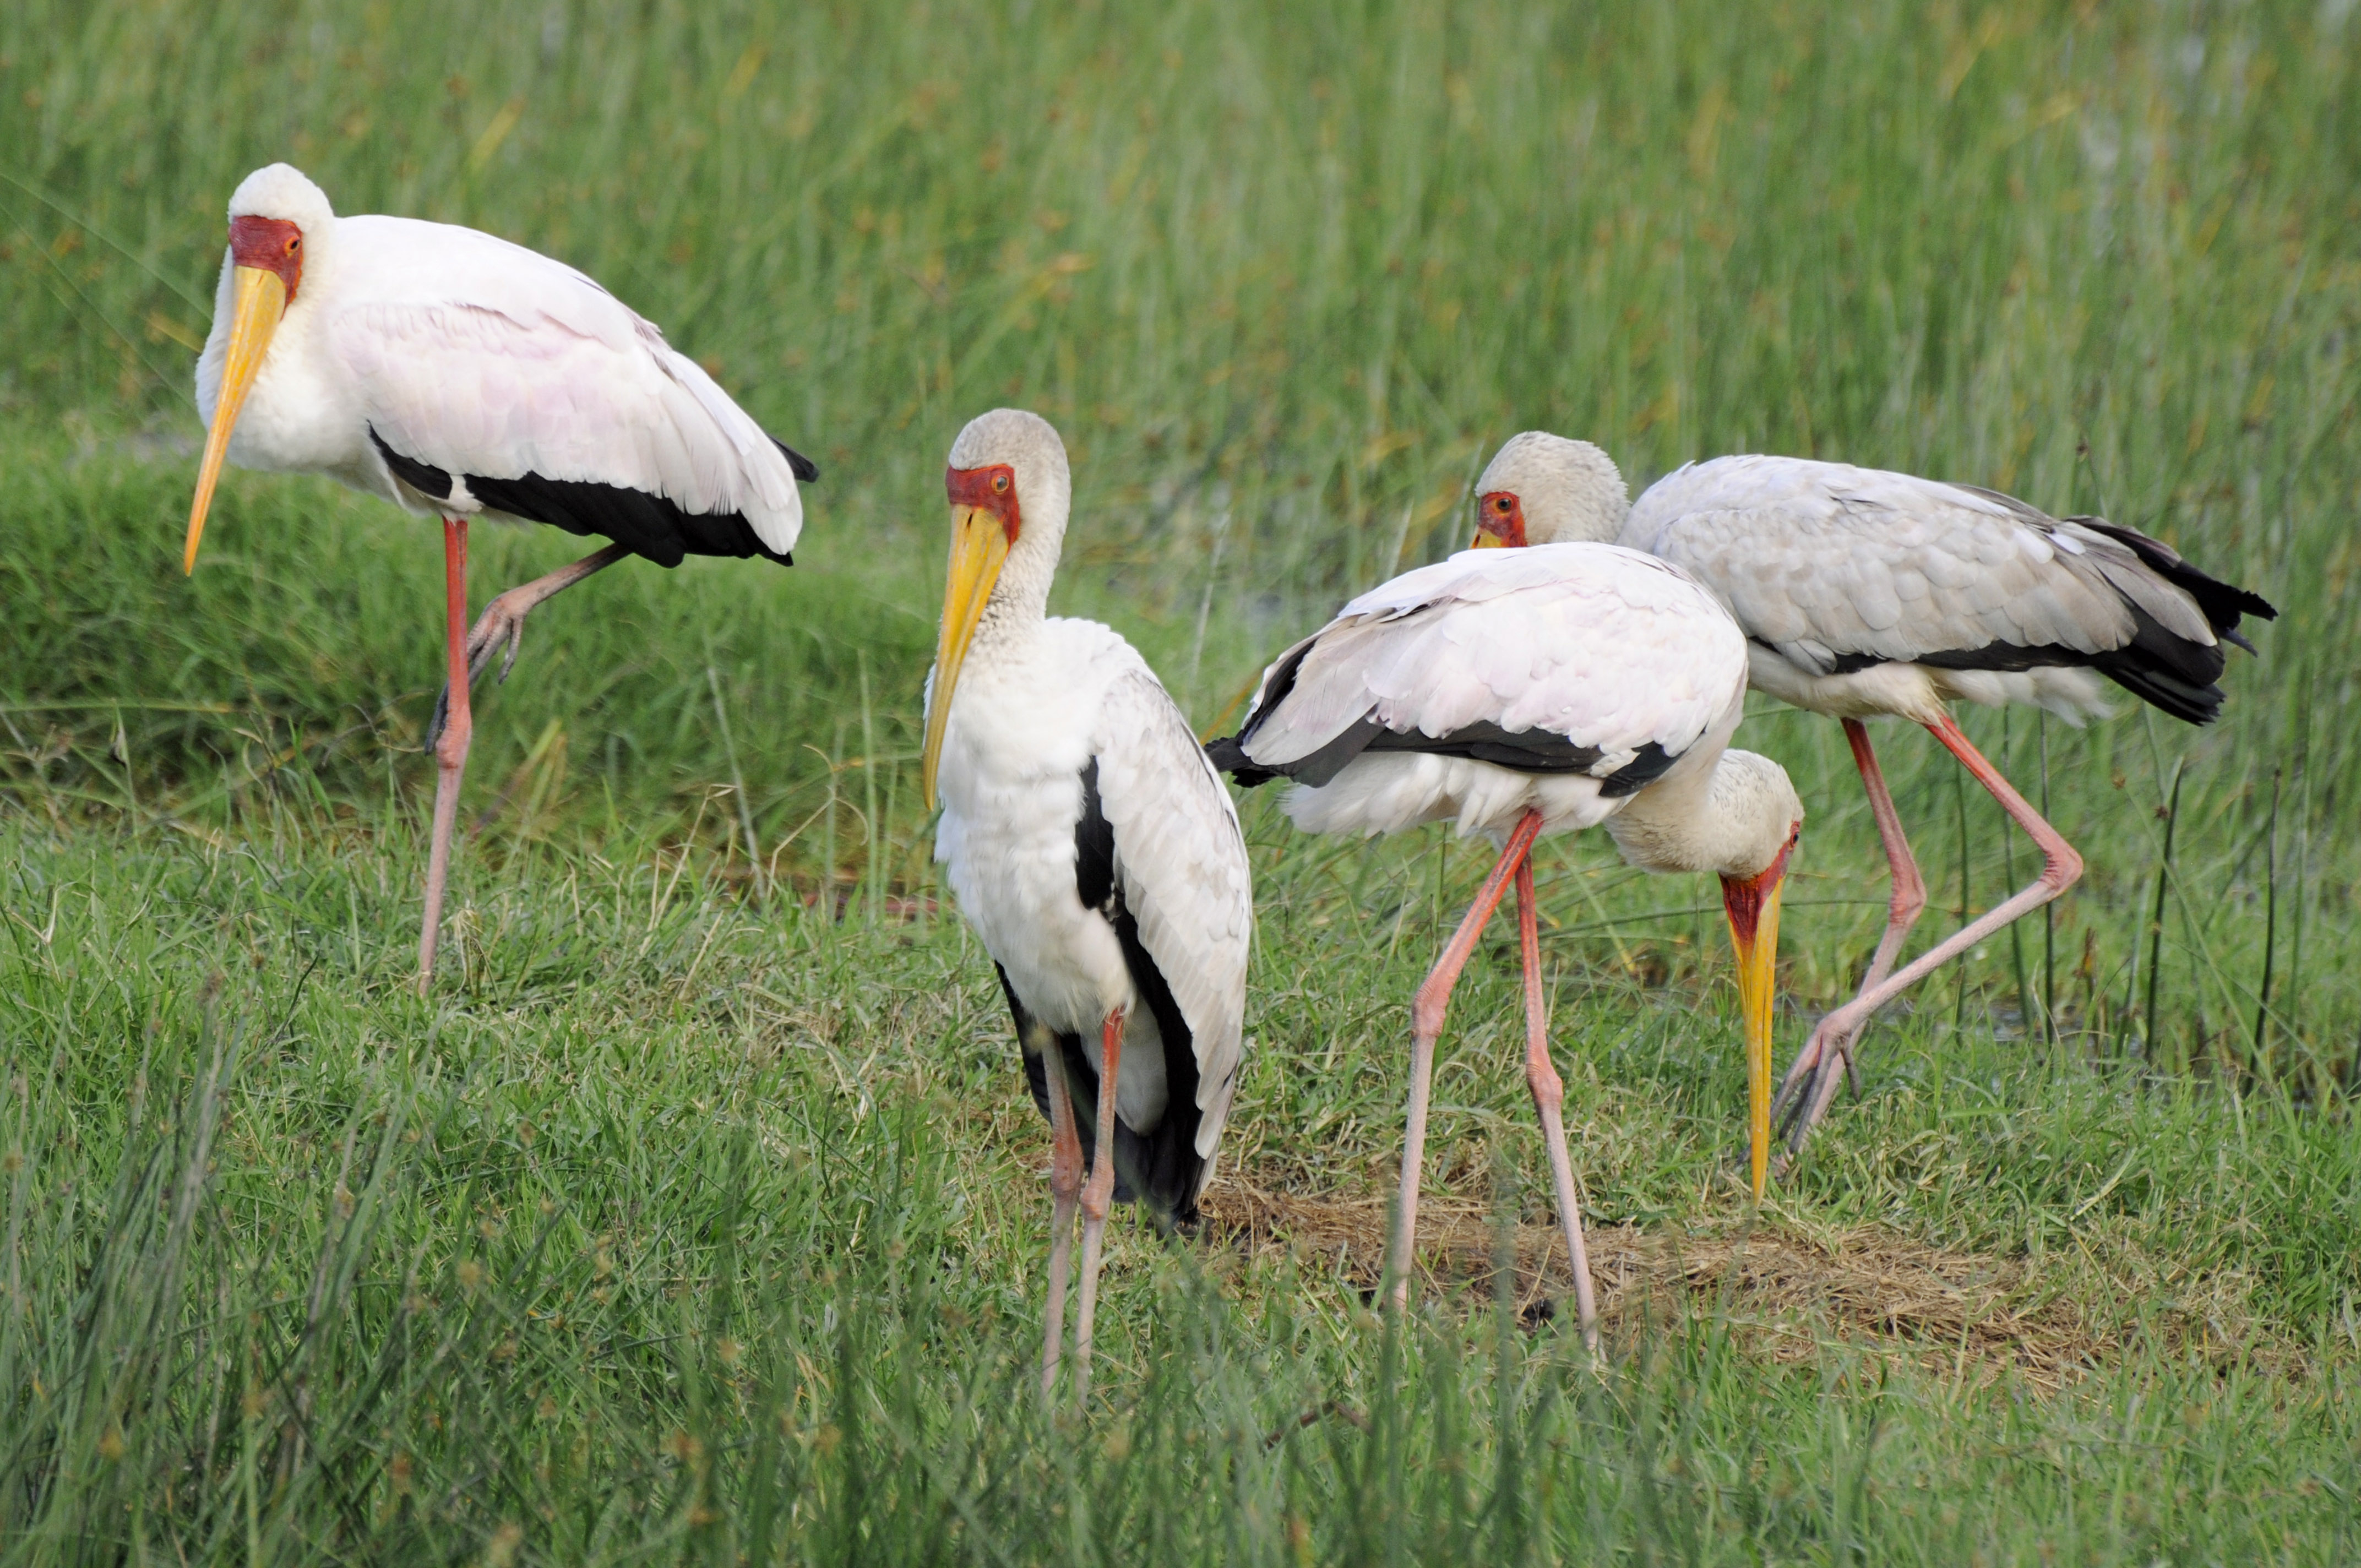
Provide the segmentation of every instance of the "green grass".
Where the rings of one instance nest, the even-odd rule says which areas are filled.
[[[2347,1562],[2361,1549],[2361,947],[2354,934],[2361,480],[2361,16],[2345,7],[1436,7],[729,8],[195,7],[30,0],[0,12],[0,1561],[1030,1561]],[[1885,1324],[1807,1278],[1791,1313],[1751,1277],[1649,1278],[1618,1299],[1606,1360],[1456,1268],[1397,1338],[1366,1311],[1367,1255],[1115,1226],[1096,1409],[1053,1419],[1033,1399],[1045,1158],[988,964],[938,898],[911,764],[942,551],[938,465],[961,419],[1004,400],[1049,412],[1077,457],[1077,518],[1058,600],[1132,635],[1201,722],[1344,593],[1458,541],[1466,482],[1501,436],[1537,424],[1603,442],[1636,480],[1725,449],[1803,451],[1969,478],[2145,527],[2282,607],[2209,731],[2133,712],[2083,733],[1977,711],[1962,721],[2087,853],[2082,886],[1919,992],[1872,1035],[1861,1083],[1761,1218],[1762,1234],[1833,1258],[1938,1256],[1978,1280],[1955,1343],[1898,1296]],[[203,333],[227,191],[250,166],[290,156],[345,209],[459,218],[555,252],[607,280],[826,468],[796,566],[619,567],[536,616],[514,681],[481,699],[444,986],[410,994],[435,652],[433,531],[315,481],[231,475],[193,580],[175,569],[193,462],[187,342]],[[1247,1026],[1257,1041],[1224,1162],[1285,1204],[1373,1201],[1397,1153],[1406,999],[1483,869],[1481,846],[1300,840],[1261,795],[1246,799],[1262,918]],[[1542,857],[1558,1056],[1591,1205],[1653,1243],[1739,1239],[1737,1033],[1715,900],[1577,839]],[[1833,725],[1773,708],[1744,732],[1794,772],[1811,812],[1786,925],[1782,1052],[1849,989],[1883,920],[1876,839]],[[1546,1189],[1518,1072],[1512,956],[1497,934],[1461,992],[1441,1067],[1431,1160],[1436,1194],[1532,1226]],[[1930,740],[1893,730],[1882,749],[1945,924],[2032,874],[2031,854]],[[567,558],[573,540],[484,530],[478,596]]]

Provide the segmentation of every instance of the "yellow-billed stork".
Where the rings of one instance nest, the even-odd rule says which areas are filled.
[[[1453,987],[1511,877],[1516,882],[1528,1035],[1526,1071],[1545,1137],[1585,1340],[1596,1343],[1596,1307],[1562,1114],[1563,1087],[1549,1054],[1530,851],[1536,836],[1604,824],[1628,862],[1652,872],[1718,873],[1737,956],[1749,1086],[1751,1183],[1760,1197],[1769,1146],[1772,997],[1781,886],[1803,820],[1799,798],[1776,762],[1727,746],[1742,715],[1747,663],[1744,637],[1717,599],[1677,566],[1614,546],[1585,543],[1500,554],[1466,552],[1395,578],[1348,603],[1326,627],[1286,652],[1270,666],[1237,735],[1213,744],[1213,758],[1248,786],[1282,775],[1295,781],[1283,807],[1300,829],[1373,835],[1448,819],[1502,846],[1498,862],[1416,996],[1407,1132],[1389,1283],[1394,1303],[1406,1301],[1434,1048]]]
[[[628,554],[673,567],[689,554],[790,561],[803,519],[796,482],[817,477],[812,464],[765,433],[653,326],[575,269],[478,230],[394,216],[337,216],[317,184],[283,162],[251,173],[233,193],[214,323],[197,367],[198,405],[209,426],[184,545],[184,570],[192,571],[221,466],[321,474],[445,523],[448,682],[428,735],[439,773],[419,952],[421,990],[431,981],[460,784],[472,731],[468,681],[505,644],[504,679],[533,608]],[[546,524],[613,543],[577,563],[494,598],[470,633],[467,621],[466,557],[468,521],[478,514]]]
[[[1044,613],[1071,509],[1067,455],[1053,426],[1031,412],[1002,409],[976,417],[956,437],[946,473],[952,541],[937,660],[928,681],[921,771],[927,804],[941,806],[936,850],[961,910],[997,967],[1035,1101],[1051,1122],[1053,1218],[1041,1382],[1050,1393],[1059,1366],[1074,1214],[1080,1203],[1083,1241],[1076,1345],[1078,1398],[1087,1393],[1103,1232],[1110,1202],[1139,1199],[1166,1223],[1193,1222],[1243,1064],[1245,981],[1252,917],[1248,860],[1230,796],[1182,716],[1140,654],[1107,626]]]
[[[1858,1033],[1874,1009],[1931,970],[2061,893],[2081,874],[2081,857],[1970,742],[1948,712],[1951,700],[2038,706],[2076,725],[2108,713],[2102,676],[2171,716],[2200,726],[2214,719],[2224,700],[2224,641],[2254,650],[2237,630],[2242,615],[2276,618],[2269,602],[2192,567],[2167,544],[2095,517],[2054,518],[2002,492],[1838,463],[1767,455],[1728,456],[1683,466],[1628,504],[1620,472],[1594,444],[1530,431],[1505,443],[1477,484],[1478,543],[1501,546],[1609,539],[1680,565],[1717,593],[1745,630],[1751,685],[1783,702],[1841,720],[1892,869],[1889,924],[1854,999],[1823,1017],[1791,1068],[1780,1091],[1790,1151],[1798,1150],[1830,1102]],[[2039,877],[1900,970],[1892,967],[1926,902],[1926,890],[1862,720],[1889,715],[1927,727],[2042,850]]]

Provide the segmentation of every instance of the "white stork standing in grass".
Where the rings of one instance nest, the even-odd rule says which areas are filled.
[[[1563,1090],[1548,1049],[1530,851],[1536,836],[1605,824],[1627,861],[1650,872],[1719,873],[1738,959],[1749,1081],[1752,1182],[1761,1194],[1769,1142],[1772,993],[1781,883],[1803,818],[1797,795],[1776,762],[1726,747],[1742,714],[1748,662],[1744,636],[1715,598],[1678,567],[1613,545],[1575,544],[1496,554],[1467,552],[1396,578],[1350,602],[1327,627],[1279,656],[1235,737],[1213,743],[1212,756],[1247,786],[1281,775],[1296,781],[1284,807],[1300,829],[1370,835],[1445,819],[1502,845],[1499,860],[1416,997],[1408,1124],[1389,1284],[1397,1307],[1407,1296],[1433,1053],[1452,989],[1511,876],[1516,880],[1528,1033],[1526,1075],[1544,1132],[1585,1339],[1596,1343],[1596,1309],[1561,1111]]]
[[[1103,1231],[1111,1201],[1141,1200],[1164,1222],[1193,1222],[1237,1081],[1251,916],[1248,860],[1231,799],[1187,723],[1143,658],[1105,625],[1044,615],[1071,500],[1068,459],[1055,429],[1031,412],[1000,409],[970,422],[952,445],[947,476],[952,537],[937,661],[928,682],[921,782],[929,808],[941,801],[937,849],[961,910],[997,965],[1035,1099],[1051,1123],[1053,1219],[1042,1377],[1046,1396],[1059,1368],[1074,1211],[1082,1210],[1083,1243],[1076,1345],[1078,1398],[1087,1393]]]
[[[1682,467],[1627,507],[1622,479],[1607,455],[1588,444],[1532,431],[1506,442],[1477,484],[1479,541],[1511,545],[1609,539],[1680,565],[1722,597],[1745,631],[1752,685],[1781,701],[1842,720],[1893,873],[1889,924],[1855,998],[1821,1020],[1781,1086],[1791,1152],[1800,1148],[1848,1069],[1851,1042],[1874,1009],[1937,967],[2060,894],[2081,874],[2081,858],[1969,741],[1947,711],[1950,700],[2037,705],[2077,725],[2107,713],[2102,675],[2173,717],[2202,726],[2219,713],[2224,641],[2253,650],[2236,630],[2242,614],[2274,619],[2275,609],[2257,595],[2205,576],[2156,539],[2093,517],[2056,519],[1998,491],[1828,462],[1763,455],[1730,456]],[[1892,966],[1926,903],[1926,891],[1862,720],[1887,715],[1922,724],[1969,770],[2042,850],[2045,866],[2037,880],[1896,971]]]
[[[667,346],[660,332],[578,270],[520,247],[467,228],[389,216],[336,217],[322,190],[294,168],[278,163],[250,174],[233,193],[214,319],[197,372],[198,404],[210,427],[187,532],[183,568],[192,572],[221,466],[316,473],[445,521],[449,678],[427,740],[438,761],[438,784],[419,953],[422,991],[431,980],[460,784],[472,732],[468,683],[503,642],[512,666],[525,618],[538,603],[630,554],[672,567],[690,554],[789,561],[802,521],[797,482],[817,477],[812,464],[767,434],[694,363]],[[468,521],[478,514],[543,523],[613,542],[579,562],[495,598],[470,633],[467,624],[466,558]]]

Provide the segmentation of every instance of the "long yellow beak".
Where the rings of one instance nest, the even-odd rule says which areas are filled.
[[[1764,1189],[1769,1157],[1772,1058],[1772,1019],[1779,920],[1784,870],[1784,859],[1758,880],[1725,879],[1724,891],[1737,964],[1748,1081],[1751,1184],[1753,1197],[1759,1201]]]
[[[202,462],[184,547],[184,574],[192,573],[207,514],[235,422],[286,308],[286,285],[276,273],[257,268],[237,267],[234,278],[233,320],[217,402]]]
[[[1480,528],[1477,532],[1470,547],[1475,549],[1503,548],[1508,547],[1507,541]]]
[[[937,802],[937,776],[949,713],[960,672],[1008,554],[1010,544],[1000,519],[981,508],[955,504],[951,509],[952,535],[947,585],[922,753],[922,789],[926,808],[931,812]]]

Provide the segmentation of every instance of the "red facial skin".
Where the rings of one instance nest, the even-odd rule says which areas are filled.
[[[1778,883],[1799,838],[1800,827],[1795,828],[1771,865],[1752,878],[1722,878],[1725,905],[1733,931],[1741,940],[1751,945],[1755,939],[1765,891]]]
[[[1020,532],[1020,515],[1012,466],[1004,464],[985,466],[971,469],[948,468],[946,484],[950,504],[970,506],[989,512],[1002,522],[1008,543],[1013,546]]]
[[[1529,543],[1520,499],[1513,492],[1495,491],[1478,498],[1477,529],[1509,546],[1521,548]]]
[[[231,218],[229,225],[231,253],[236,265],[269,271],[279,276],[285,287],[288,302],[292,302],[298,291],[303,259],[302,229],[291,221],[247,215]]]

